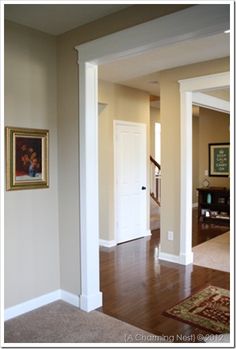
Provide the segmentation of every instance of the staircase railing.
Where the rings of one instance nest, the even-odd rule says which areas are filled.
[[[159,163],[151,156],[150,157],[150,194],[151,196],[156,202],[160,207],[161,204],[161,167]]]

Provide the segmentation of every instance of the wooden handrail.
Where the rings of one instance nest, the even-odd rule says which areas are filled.
[[[159,170],[161,170],[161,167],[159,163],[157,163],[155,159],[150,155],[150,161],[157,167],[158,167]]]

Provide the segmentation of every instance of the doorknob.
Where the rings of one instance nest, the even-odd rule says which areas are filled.
[[[141,190],[146,190],[146,188],[147,187],[143,186],[142,185]]]

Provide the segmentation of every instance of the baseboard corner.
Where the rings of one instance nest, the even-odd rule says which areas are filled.
[[[117,244],[115,240],[109,240],[99,239],[99,244],[100,246],[110,248],[116,246]]]
[[[89,312],[98,308],[102,306],[102,301],[103,297],[102,292],[97,292],[96,294],[88,295],[80,295],[80,309],[85,310],[83,311]]]
[[[76,307],[80,307],[80,302],[79,295],[77,295],[67,291],[61,289],[60,292],[61,290],[61,300],[63,300],[65,302],[75,306]]]

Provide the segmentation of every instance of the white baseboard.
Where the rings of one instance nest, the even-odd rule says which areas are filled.
[[[192,251],[188,254],[180,254],[179,259],[180,257],[180,264],[184,265],[188,265],[193,263],[193,253]]]
[[[62,300],[77,307],[79,307],[79,296],[73,294],[64,290],[59,289],[54,291],[36,298],[30,300],[16,305],[9,308],[5,309],[4,314],[4,320],[6,321],[23,314],[36,309],[43,306],[58,300]]]
[[[162,260],[174,263],[180,264],[180,260],[178,255],[171,254],[159,251],[159,259]]]
[[[198,206],[198,202],[192,204],[192,208],[197,208]]]
[[[179,264],[184,265],[192,264],[193,262],[193,255],[192,251],[189,255],[179,254],[181,255],[176,255],[163,252],[160,251],[159,254],[159,259],[162,260],[170,262]]]
[[[151,233],[151,229],[148,229],[146,232],[145,236],[151,236],[152,234]]]
[[[16,305],[6,309],[4,313],[4,319],[5,321],[33,310],[50,303],[58,300],[61,299],[61,290],[57,290],[41,296],[22,303]]]
[[[76,295],[64,290],[60,290],[61,294],[61,298],[60,299],[68,303],[77,307],[79,307],[80,306],[79,295]]]
[[[115,240],[107,240],[99,239],[99,245],[104,247],[108,247],[108,248],[116,246],[117,244]]]
[[[81,295],[80,298],[80,309],[84,310],[84,311],[88,312],[92,310],[96,309],[102,306],[102,294],[103,293],[99,292],[97,294],[86,296],[88,295]]]

